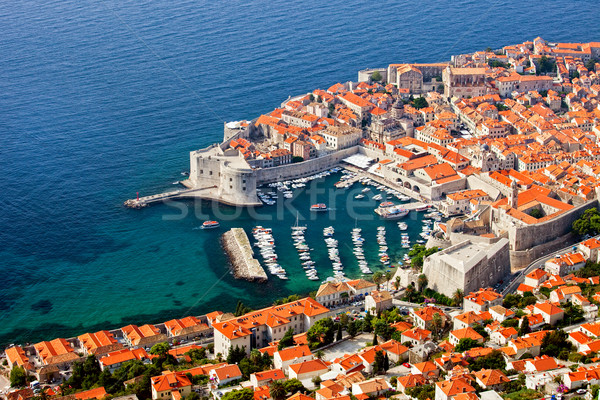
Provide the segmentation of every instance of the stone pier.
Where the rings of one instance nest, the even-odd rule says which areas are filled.
[[[250,244],[248,237],[242,228],[233,228],[222,235],[221,240],[224,249],[229,258],[233,274],[236,279],[242,279],[250,281],[265,282],[269,279],[266,273],[258,261],[254,257],[254,253]]]

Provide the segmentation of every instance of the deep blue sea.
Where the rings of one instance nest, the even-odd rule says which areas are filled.
[[[293,292],[316,290],[318,283],[307,281],[293,256],[286,256],[292,280],[258,285],[232,280],[216,238],[232,225],[250,228],[255,224],[247,213],[225,224],[220,232],[192,230],[203,221],[192,203],[184,203],[187,215],[176,219],[177,210],[164,204],[141,210],[126,210],[121,204],[138,191],[143,195],[169,190],[188,167],[188,152],[220,140],[224,121],[251,118],[270,111],[289,96],[356,78],[358,69],[400,62],[431,62],[447,60],[451,55],[531,40],[539,35],[550,41],[600,41],[600,9],[594,1],[476,1],[472,0],[371,2],[343,0],[293,2],[277,0],[207,2],[186,0],[123,1],[101,0],[0,1],[0,300],[0,343],[27,342],[137,323],[154,322],[217,309],[231,311],[239,299],[256,308]],[[314,228],[309,240],[317,255],[325,253],[321,228],[333,223],[343,239],[355,222],[338,212],[336,221],[307,222]],[[284,221],[272,222],[283,252],[295,217],[287,214]],[[365,225],[365,234],[373,243],[377,221]],[[322,184],[330,186],[337,178],[331,177]],[[347,274],[358,274],[350,266]]]

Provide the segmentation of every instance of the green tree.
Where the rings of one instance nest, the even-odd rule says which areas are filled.
[[[234,316],[238,317],[243,315],[253,310],[242,303],[241,301],[238,301],[234,315]]]
[[[415,399],[420,400],[435,399],[435,385],[421,385],[410,388],[406,389],[406,394]]]
[[[519,327],[519,320],[515,318],[510,318],[512,319],[507,319],[501,322],[501,326],[504,327],[512,327],[516,328]]]
[[[150,352],[153,355],[157,355],[161,357],[167,356],[166,355],[170,349],[170,345],[166,342],[162,342],[156,344],[151,347]]]
[[[464,295],[463,291],[461,289],[457,289],[453,294],[452,298],[454,306],[461,306],[463,301]]]
[[[312,383],[316,386],[314,387],[319,387],[322,381],[321,377],[320,376],[316,376],[312,378]]]
[[[100,377],[101,372],[99,364],[95,356],[90,354],[83,362],[75,362],[72,367],[72,376],[62,385],[65,387],[76,390],[77,389],[90,389],[96,385]]]
[[[295,344],[294,337],[294,332],[293,328],[289,328],[281,339],[278,344],[278,350],[280,350],[284,348],[292,346]]]
[[[459,342],[455,348],[454,351],[460,353],[471,349],[472,348],[479,347],[480,343],[475,340],[468,338],[464,338],[459,340]]]
[[[287,392],[284,383],[280,380],[272,382],[272,383],[269,391],[270,395],[273,400],[281,400],[285,399]]]
[[[315,322],[315,324],[308,330],[307,335],[307,339],[312,348],[316,347],[320,345],[326,345],[332,343],[334,338],[334,326],[333,321],[329,318],[325,318]]]
[[[415,294],[415,289],[413,285],[411,284],[407,286],[405,290],[405,297],[409,300],[407,301],[412,302],[414,298]]]
[[[400,276],[396,276],[394,284],[395,289],[398,290],[400,288],[401,280]]]
[[[555,60],[551,59],[544,55],[540,58],[539,64],[539,68],[537,70],[538,74],[542,74],[555,72],[556,70],[556,64]]]
[[[333,115],[333,114],[335,110],[335,105],[333,103],[329,103],[328,108],[329,114],[332,115]]]
[[[377,346],[378,344],[378,336],[376,332],[374,332],[372,344],[374,345],[372,346]]]
[[[495,369],[504,370],[506,367],[506,362],[504,358],[503,353],[498,350],[493,350],[492,352],[485,356],[474,359],[469,361],[468,368],[472,371],[478,371],[484,369]]]
[[[421,109],[429,106],[429,105],[425,98],[421,96],[422,97],[415,98],[412,102],[412,106],[417,109]]]
[[[284,384],[287,393],[291,395],[296,393],[300,391],[304,392],[307,390],[306,389],[303,385],[298,379],[294,378],[292,379],[288,379]]]
[[[392,334],[397,330],[395,328],[391,327],[389,323],[385,319],[381,318],[374,319],[373,325],[374,331],[376,335],[382,337],[386,341],[392,338]]]
[[[300,156],[293,156],[292,159],[292,163],[296,163],[303,162],[304,160],[304,158]]]
[[[340,324],[338,324],[338,327],[336,337],[336,341],[338,341],[342,340],[342,325]]]
[[[379,271],[378,271],[374,273],[372,277],[373,282],[377,285],[377,290],[379,290],[379,287],[383,280],[383,273]]]
[[[234,349],[234,346],[230,346],[226,360],[228,364],[237,364],[246,357],[245,345],[240,348],[237,344]]]
[[[443,84],[438,84],[436,90],[437,93],[443,94],[445,88]]]
[[[385,358],[384,354],[382,350],[378,350],[375,354],[373,368],[374,373],[380,373],[384,371],[384,362]]]
[[[371,79],[373,82],[377,82],[381,81],[383,77],[379,71],[375,71],[375,72],[371,74]]]
[[[325,355],[323,350],[317,350],[314,354],[314,356],[318,359],[322,359],[324,356]]]
[[[192,392],[187,396],[186,395],[185,400],[200,400],[201,398],[198,393],[194,392]]]
[[[185,355],[189,356],[192,361],[193,364],[198,363],[199,363],[203,360],[206,359],[206,349],[204,348],[200,348],[198,349],[193,349],[185,353]]]
[[[370,312],[371,311],[367,310],[365,316],[365,317],[362,322],[362,331],[365,332],[369,333],[373,331],[372,320],[373,322],[373,317]]]
[[[346,331],[347,329],[348,334],[353,337],[360,331],[360,321],[355,320],[349,322]]]
[[[479,334],[483,337],[486,338],[489,336],[485,329],[481,324],[477,323],[475,324],[474,324],[472,328]]]
[[[389,358],[386,352],[384,355],[383,367],[383,371],[386,372],[390,367],[390,363]]]
[[[530,329],[529,321],[527,316],[524,316],[521,321],[521,323],[518,330],[518,334],[519,336],[523,336],[531,332],[531,327]]]
[[[430,255],[435,253],[439,251],[439,247],[426,248],[426,246],[418,244],[415,244],[408,254],[411,258],[411,268],[419,270],[423,265],[424,259]]]
[[[252,389],[248,388],[244,389],[238,390],[233,390],[230,392],[225,393],[221,398],[221,400],[253,400],[254,396],[254,393]],[[282,399],[277,399],[280,400]]]
[[[348,314],[344,313],[340,315],[340,317],[339,324],[344,328],[346,328],[348,325],[350,321]]]
[[[588,71],[594,71],[595,69],[595,64],[599,62],[596,58],[592,58],[586,62],[585,65],[586,69],[588,69]]]
[[[16,366],[11,370],[10,375],[10,383],[11,387],[15,387],[16,388],[25,386],[27,383],[27,374],[24,368],[20,367],[21,366]]]
[[[530,216],[537,219],[542,218],[544,215],[542,211],[540,209],[534,208],[529,213]]]
[[[426,275],[424,274],[420,274],[418,277],[417,283],[419,291],[420,292],[422,293],[425,288],[428,284],[428,279]]]
[[[558,357],[559,353],[563,350],[572,350],[572,344],[567,341],[568,335],[563,329],[559,329],[548,332],[544,337],[541,344],[540,351],[540,355],[548,355],[552,357]]]

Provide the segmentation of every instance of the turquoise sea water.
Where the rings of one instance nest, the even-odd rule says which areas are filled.
[[[290,260],[290,281],[257,285],[233,280],[226,272],[225,259],[216,241],[219,231],[194,231],[204,217],[196,217],[196,205],[183,203],[189,211],[183,218],[173,218],[181,211],[167,204],[140,210],[125,210],[121,203],[139,191],[143,195],[174,189],[171,183],[181,178],[180,172],[188,169],[188,152],[221,139],[223,121],[250,118],[271,110],[289,96],[354,78],[358,69],[398,62],[446,60],[451,55],[530,40],[539,35],[551,41],[599,41],[598,8],[594,2],[574,1],[525,2],[521,1],[384,1],[377,3],[335,0],[326,2],[242,1],[213,2],[182,0],[144,2],[68,0],[42,2],[25,0],[0,4],[0,170],[0,344],[68,336],[95,329],[115,327],[132,322],[156,322],[193,313],[232,309],[239,299],[256,308],[293,292],[315,290],[319,283],[307,281],[300,269],[295,276],[292,269],[297,260],[289,239],[289,226],[296,218],[288,213],[284,221],[260,222],[262,226],[272,226],[284,257]],[[353,219],[336,212],[336,220],[307,222],[316,235],[308,237],[316,256],[325,254],[321,228],[334,223],[342,239],[354,225]],[[243,211],[235,222],[225,222],[221,232],[229,226],[251,227],[256,223]],[[365,238],[374,245],[377,222],[365,222]],[[336,178],[329,177],[324,184],[330,186]]]

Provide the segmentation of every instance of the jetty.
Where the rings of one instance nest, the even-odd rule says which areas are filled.
[[[127,200],[123,203],[125,207],[136,209],[140,209],[148,206],[154,203],[158,203],[169,200],[195,199],[212,200],[216,198],[215,193],[217,189],[216,186],[212,186],[203,188],[189,188],[188,180],[179,183],[187,187],[187,189],[175,190],[147,196],[139,197]],[[257,201],[256,205],[261,205],[261,203]],[[222,203],[228,204],[226,201]]]
[[[242,279],[255,282],[266,282],[268,278],[266,273],[258,260],[254,258],[254,253],[247,235],[242,228],[233,228],[222,235],[221,240],[224,249],[229,258],[233,274],[236,279]]]

